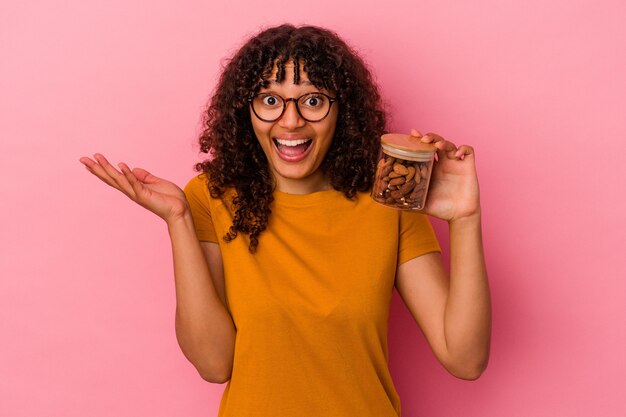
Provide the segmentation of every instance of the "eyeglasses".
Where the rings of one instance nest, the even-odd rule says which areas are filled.
[[[281,118],[285,111],[288,102],[293,101],[296,107],[298,114],[305,120],[309,122],[317,122],[322,120],[330,114],[331,105],[338,100],[323,93],[316,92],[305,94],[297,98],[290,98],[286,99],[274,93],[259,93],[248,99],[254,114],[261,120],[267,122],[274,122]]]

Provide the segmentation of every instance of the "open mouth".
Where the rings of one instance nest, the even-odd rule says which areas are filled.
[[[307,138],[305,139],[288,140],[272,138],[274,145],[277,150],[279,155],[284,159],[290,161],[297,161],[303,159],[306,155],[312,143],[312,139]]]

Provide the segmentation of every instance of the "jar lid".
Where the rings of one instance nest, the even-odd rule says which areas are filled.
[[[381,136],[381,143],[383,150],[392,152],[399,155],[397,156],[420,160],[428,160],[433,156],[437,149],[432,143],[422,143],[420,137],[403,134],[390,133]]]

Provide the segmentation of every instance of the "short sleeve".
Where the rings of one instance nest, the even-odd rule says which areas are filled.
[[[188,202],[190,206],[192,216],[197,236],[200,241],[206,241],[219,243],[212,219],[209,204],[210,195],[208,191],[206,177],[204,174],[200,174],[189,181],[184,190]]]
[[[400,230],[398,256],[398,264],[401,264],[416,257],[432,252],[441,252],[439,244],[431,224],[427,216],[421,213],[406,211],[400,211]]]

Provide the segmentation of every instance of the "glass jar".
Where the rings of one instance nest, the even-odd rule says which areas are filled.
[[[422,210],[425,206],[436,149],[434,145],[421,142],[419,137],[401,134],[386,134],[381,137],[381,150],[371,197],[377,202],[396,209],[415,210]]]

